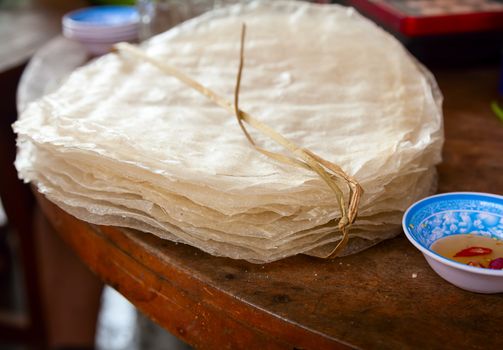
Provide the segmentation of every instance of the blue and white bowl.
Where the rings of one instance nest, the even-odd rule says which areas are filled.
[[[415,203],[405,212],[402,223],[405,234],[412,244],[422,252],[430,266],[443,278],[449,282],[465,290],[482,293],[498,293],[503,292],[503,270],[493,270],[469,266],[444,257],[431,250],[431,245],[437,240],[444,237],[459,234],[474,233],[503,240],[503,196],[481,193],[459,192],[431,196]]]

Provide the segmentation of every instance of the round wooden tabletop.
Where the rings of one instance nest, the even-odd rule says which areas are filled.
[[[421,255],[403,236],[387,241],[356,255],[328,260],[297,256],[269,264],[255,265],[242,261],[212,256],[192,247],[163,240],[145,233],[113,227],[95,226],[70,216],[42,196],[37,195],[41,208],[65,241],[97,275],[124,295],[143,312],[169,331],[197,348],[214,349],[327,349],[352,348],[423,349],[432,348],[455,349],[503,349],[501,326],[503,319],[503,294],[486,295],[466,292],[444,281],[431,270]],[[492,68],[438,70],[435,75],[445,96],[445,134],[444,161],[439,167],[439,191],[475,191],[503,194],[503,124],[490,111],[490,102],[496,95],[498,71]],[[24,79],[21,89],[29,89],[30,79]]]

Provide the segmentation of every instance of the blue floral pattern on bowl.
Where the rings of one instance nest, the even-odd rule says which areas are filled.
[[[408,232],[414,239],[417,242],[425,248],[429,249],[432,243],[443,237],[458,234],[474,233],[503,240],[503,196],[490,195],[479,193],[452,193],[430,197],[420,202],[416,203],[405,215],[404,221]]]

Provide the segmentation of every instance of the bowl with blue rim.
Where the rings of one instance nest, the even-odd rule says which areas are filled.
[[[432,245],[438,240],[449,236],[463,234],[473,234],[488,237],[498,241],[503,241],[503,196],[485,193],[467,192],[455,192],[431,196],[414,203],[404,214],[402,224],[406,236],[415,247],[421,251],[430,266],[436,273],[449,282],[465,290],[481,293],[503,293],[503,270],[485,268],[467,265],[445,257],[432,250]]]
[[[139,15],[135,6],[116,6],[98,6],[85,8],[70,12],[62,18],[63,35],[68,38],[79,42],[83,44],[92,55],[99,55],[109,52],[114,44],[124,41],[137,41],[139,30]]]

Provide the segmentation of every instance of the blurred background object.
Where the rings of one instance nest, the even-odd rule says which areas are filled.
[[[154,35],[165,31],[181,22],[197,16],[209,10],[224,6],[233,4],[250,2],[250,0],[137,0],[137,6],[140,17],[140,40],[144,40]]]
[[[138,32],[139,18],[137,10],[135,6],[113,5],[95,6],[73,11],[65,15],[62,20],[63,34],[67,38],[75,40],[83,44],[91,55],[101,55],[111,51],[114,44],[121,42],[135,42],[138,38]]]
[[[346,2],[394,35],[420,60],[428,65],[440,65],[444,66],[477,64],[482,63],[494,63],[498,61],[503,42],[503,2],[499,0],[350,0]]]
[[[253,0],[137,0],[136,4],[140,15],[140,40],[144,40],[156,34],[163,32],[172,27],[184,21],[197,16],[209,10],[240,3],[245,4]],[[324,3],[329,3],[332,1],[326,0],[313,0],[309,2]]]

